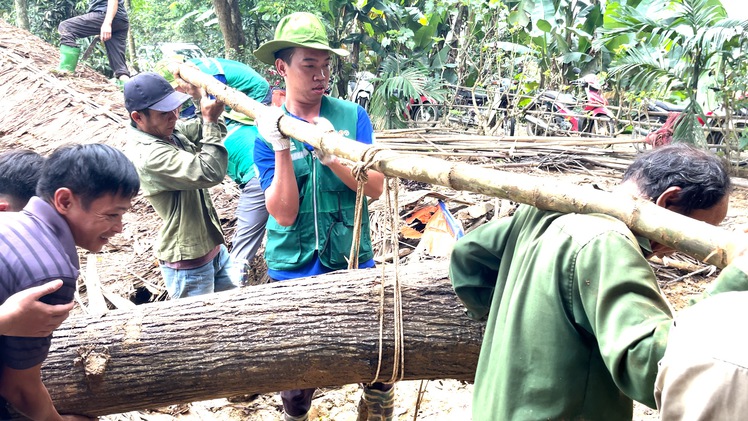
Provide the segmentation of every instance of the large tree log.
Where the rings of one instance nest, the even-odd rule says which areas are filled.
[[[55,332],[51,351],[42,369],[43,379],[60,413],[102,415],[248,393],[264,393],[296,388],[333,386],[374,381],[379,357],[379,318],[382,268],[366,270],[343,271],[318,277],[281,282],[199,297],[142,305],[130,311],[112,311],[100,317],[72,317]],[[470,320],[454,294],[448,279],[446,261],[404,266],[401,270],[404,346],[404,379],[473,378],[483,332],[483,324]],[[385,293],[382,368],[377,380],[387,381],[392,377],[394,345],[392,272],[389,266]]]
[[[388,176],[404,178],[448,187],[458,190],[470,191],[511,200],[544,209],[570,213],[603,213],[621,220],[634,231],[658,243],[666,245],[708,263],[724,267],[745,248],[745,235],[722,229],[669,211],[645,200],[634,199],[627,195],[611,193],[567,183],[554,183],[545,178],[478,167],[416,154],[403,154],[387,149],[380,149],[353,141],[335,133],[324,133],[313,125],[291,117],[282,117],[279,125],[281,132],[325,151],[355,162],[371,160],[373,168]],[[267,107],[192,67],[182,65],[174,68],[187,81],[203,87],[237,111],[251,117],[261,116],[266,111]]]

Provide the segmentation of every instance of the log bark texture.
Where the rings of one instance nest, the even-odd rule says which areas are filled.
[[[346,271],[310,278],[279,282],[199,297],[142,305],[130,311],[112,311],[100,317],[73,316],[55,332],[50,353],[42,369],[43,380],[60,412],[95,416],[250,393],[266,393],[296,388],[336,386],[374,381],[379,358],[379,318],[382,268]],[[428,262],[401,268],[404,347],[404,379],[473,379],[483,333],[484,325],[467,317],[447,280],[447,262]],[[392,266],[387,268],[385,290],[382,366],[378,381],[388,381],[392,375],[394,334]]]
[[[568,183],[552,183],[546,178],[479,167],[412,153],[401,153],[353,141],[333,132],[325,133],[313,125],[286,115],[279,122],[280,132],[335,155],[356,162],[372,162],[372,168],[390,177],[399,177],[449,187],[455,190],[474,192],[527,204],[546,210],[553,210],[568,213],[603,213],[621,220],[636,233],[718,267],[724,267],[745,249],[744,234],[732,232],[673,212],[642,199],[635,199],[627,195],[607,192]],[[184,80],[203,87],[234,109],[250,117],[261,118],[267,107],[192,67],[183,65],[176,69]]]

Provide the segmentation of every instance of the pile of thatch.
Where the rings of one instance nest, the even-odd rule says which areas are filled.
[[[59,63],[59,52],[49,44],[28,32],[0,20],[0,96],[3,100],[3,105],[0,109],[0,135],[3,149],[12,148],[30,148],[46,154],[61,144],[72,142],[86,143],[103,142],[119,147],[124,139],[122,133],[126,116],[122,93],[117,86],[109,82],[104,76],[85,66],[79,65],[75,75],[61,78],[49,72]]]
[[[21,148],[34,150],[45,155],[60,146],[70,143],[104,143],[121,148],[126,140],[128,119],[121,90],[101,74],[80,63],[72,76],[59,77],[50,71],[58,66],[59,56],[57,49],[34,35],[0,20],[0,96],[3,100],[0,109],[0,151]],[[153,254],[153,245],[161,222],[143,196],[138,195],[131,212],[126,215],[123,234],[112,239],[112,243],[96,261],[104,295],[114,294],[141,302],[163,297],[163,284]],[[233,182],[227,182],[213,188],[213,197],[228,237],[233,232],[235,199],[239,192]],[[86,278],[87,253],[81,250],[82,280]],[[81,291],[85,293],[85,288],[81,282]]]

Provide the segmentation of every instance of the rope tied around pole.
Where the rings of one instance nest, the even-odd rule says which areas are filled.
[[[365,185],[368,181],[368,171],[376,161],[375,158],[377,153],[384,149],[373,145],[363,151],[360,161],[355,163],[351,171],[352,174],[357,181],[357,186],[353,227],[353,237],[348,262],[348,269],[357,269],[359,265],[358,256],[359,256],[361,229],[363,214],[363,201],[365,196],[364,191]]]
[[[391,244],[394,267],[393,290],[394,349],[393,364],[393,370],[392,375],[387,383],[394,383],[404,378],[404,339],[402,313],[402,294],[399,273],[399,209],[398,194],[399,178],[386,177],[384,185],[384,189],[391,228]],[[377,382],[381,371],[383,355],[384,313],[386,278],[385,264],[382,268],[380,298],[379,320],[380,324],[379,331],[378,362],[376,371],[372,383]]]
[[[391,242],[394,266],[393,305],[394,333],[394,346],[393,371],[388,383],[392,383],[404,379],[404,340],[402,316],[402,299],[401,286],[399,278],[399,237],[399,215],[398,192],[399,178],[386,177],[384,183],[384,191],[391,228]],[[386,149],[372,145],[363,151],[360,161],[355,163],[351,173],[357,181],[357,186],[353,237],[349,259],[348,269],[357,269],[359,264],[358,260],[363,212],[364,188],[368,178],[368,171],[376,161],[376,154]],[[380,296],[379,323],[378,365],[372,383],[377,382],[381,371],[383,356],[384,316],[385,292],[387,280],[384,263],[382,269]]]

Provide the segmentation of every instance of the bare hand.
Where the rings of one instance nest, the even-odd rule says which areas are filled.
[[[27,289],[13,295],[0,306],[0,324],[2,330],[1,334],[8,336],[37,337],[47,337],[68,317],[70,310],[74,307],[74,302],[58,305],[49,305],[37,300],[57,290],[63,285],[63,280],[55,280],[40,286]]]
[[[107,41],[111,39],[112,35],[112,30],[111,23],[104,22],[101,27],[100,32],[100,39],[102,43]]]
[[[203,122],[208,123],[216,123],[223,112],[225,108],[225,104],[218,99],[211,99],[207,95],[204,89],[201,89],[201,95],[200,104]]]

